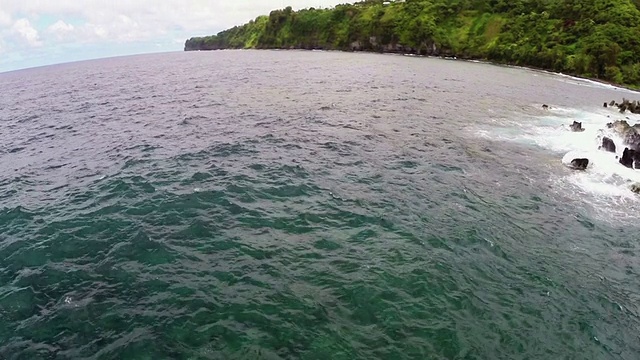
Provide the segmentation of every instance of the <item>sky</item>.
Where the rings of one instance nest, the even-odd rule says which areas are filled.
[[[178,51],[183,50],[185,40],[193,36],[211,35],[227,28],[245,23],[260,15],[266,15],[272,10],[291,6],[295,9],[311,7],[328,7],[349,1],[321,0],[0,0],[0,72],[45,65],[105,57],[155,52]]]

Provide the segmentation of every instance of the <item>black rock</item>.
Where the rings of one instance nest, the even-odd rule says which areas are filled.
[[[582,128],[582,124],[583,123],[574,121],[570,126],[571,131],[575,132],[579,132],[584,131],[584,128]]]
[[[609,152],[616,152],[616,148],[615,144],[612,139],[603,136],[601,149],[606,151]]]
[[[619,160],[619,163],[626,167],[631,168],[633,168],[635,158],[637,157],[635,151],[631,149],[625,147],[622,156]]]
[[[574,169],[583,170],[587,168],[589,161],[587,158],[578,158],[571,160],[571,165]]]
[[[608,106],[608,105],[605,101],[603,104],[603,107],[607,108]]]

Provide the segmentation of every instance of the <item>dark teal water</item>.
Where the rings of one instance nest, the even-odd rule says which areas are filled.
[[[315,52],[228,51],[158,54],[78,63],[0,74],[0,359],[640,359],[640,284],[637,199],[587,193],[570,181],[571,172],[560,164],[561,154],[532,143],[502,140],[496,131],[517,131],[519,123],[544,117],[540,104],[593,111],[605,101],[623,97],[624,92],[530,71],[463,62],[395,56]]]

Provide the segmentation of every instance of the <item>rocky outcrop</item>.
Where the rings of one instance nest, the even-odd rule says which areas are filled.
[[[587,167],[589,163],[589,160],[586,158],[578,158],[571,160],[570,164],[572,168],[579,170],[585,170]]]
[[[605,124],[608,129],[612,129],[615,133],[621,134],[626,131],[631,127],[626,120],[619,120]]]
[[[610,138],[605,136],[602,140],[602,144],[600,147],[600,149],[608,152],[612,152],[615,153],[616,151],[616,147],[614,141]]]
[[[640,134],[636,131],[635,130],[632,132],[628,132],[625,136],[623,140],[624,144],[628,144],[630,148],[636,150],[636,151],[640,151]]]
[[[640,134],[638,131],[640,128],[640,123],[633,126],[630,126],[626,120],[618,120],[613,122],[606,125],[608,129],[611,129],[616,135],[620,136],[623,140],[623,144],[634,150],[640,150]]]
[[[562,159],[562,163],[569,168],[575,170],[586,170],[588,166],[590,161],[587,157],[586,154],[578,151],[570,151],[564,155]]]
[[[632,168],[633,166],[635,151],[627,148],[625,148],[622,155],[619,160],[619,163],[628,168]]]
[[[570,126],[571,131],[576,132],[580,132],[584,131],[584,128],[582,128],[582,124],[583,123],[574,121]]]
[[[622,155],[619,160],[620,164],[624,165],[626,167],[631,168],[640,169],[640,151],[632,150],[634,149],[625,148]]]
[[[620,103],[615,102],[615,100],[613,100],[608,104],[611,106],[617,106],[619,110],[620,113],[624,113],[628,111],[635,114],[640,114],[640,102],[639,102],[635,100],[633,101],[623,98],[623,101]]]

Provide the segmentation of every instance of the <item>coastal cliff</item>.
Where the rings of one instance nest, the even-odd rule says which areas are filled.
[[[407,53],[487,60],[493,62],[533,67],[601,80],[633,87],[640,87],[640,0],[513,0],[420,0],[390,1],[370,0],[351,4],[344,4],[328,9],[309,8],[295,11],[290,7],[273,11],[267,16],[260,16],[246,24],[228,29],[211,36],[190,38],[185,43],[184,51],[230,49],[315,49]]]

